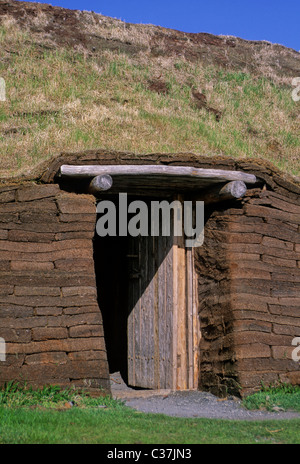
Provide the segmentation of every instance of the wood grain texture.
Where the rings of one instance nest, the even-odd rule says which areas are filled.
[[[130,254],[134,258],[130,259],[131,265],[132,277],[129,290],[129,301],[130,309],[128,321],[128,368],[129,384],[137,387],[157,389],[162,388],[172,388],[172,375],[171,371],[172,361],[172,340],[173,326],[172,321],[173,301],[170,296],[172,289],[173,268],[171,237],[138,237],[131,240]],[[138,256],[137,260],[134,256]]]
[[[204,196],[201,199],[207,204],[217,203],[217,202],[230,200],[243,198],[247,191],[247,187],[244,181],[232,181],[224,185],[214,187],[205,192]]]
[[[251,184],[256,184],[257,180],[255,175],[250,174],[239,171],[235,171],[215,169],[196,168],[188,166],[141,165],[83,165],[79,166],[73,165],[61,165],[59,172],[59,177],[63,179],[72,179],[78,183],[79,180],[97,176],[110,175],[113,179],[114,184],[112,192],[124,191],[128,192],[139,192],[140,194],[146,190],[149,194],[157,189],[161,192],[163,191],[190,190],[197,190],[209,187],[216,184],[234,181],[239,181]]]
[[[173,221],[171,221],[172,227],[170,236],[160,235],[156,237],[138,237],[134,239],[130,239],[131,243],[129,253],[131,267],[129,272],[132,277],[130,284],[130,312],[128,322],[128,357],[129,379],[130,385],[143,388],[182,390],[198,388],[198,359],[199,329],[197,322],[197,306],[195,294],[195,279],[193,250],[186,250],[184,244],[184,236],[174,237],[173,232]],[[174,198],[182,201],[181,195]]]
[[[110,190],[113,184],[113,181],[110,175],[106,174],[105,175],[101,175],[94,177],[90,183],[88,188],[88,192],[95,195],[99,193],[100,192]]]

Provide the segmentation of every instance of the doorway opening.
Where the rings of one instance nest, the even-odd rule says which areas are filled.
[[[99,306],[102,313],[107,354],[110,373],[120,372],[125,383],[131,387],[149,389],[169,389],[176,390],[195,389],[198,385],[198,370],[199,354],[198,349],[199,333],[192,251],[184,248],[184,237],[164,236],[110,237],[99,237],[96,232],[94,240],[94,257]],[[118,205],[115,199],[116,210]]]

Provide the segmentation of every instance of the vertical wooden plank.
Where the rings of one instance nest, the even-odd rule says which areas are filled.
[[[148,388],[157,388],[156,360],[157,356],[156,348],[157,342],[157,335],[156,331],[157,321],[156,307],[157,303],[157,293],[156,270],[156,256],[155,258],[156,249],[155,238],[150,236],[146,238],[148,261],[148,275],[146,295],[147,301],[147,316],[148,314],[147,322],[148,334],[145,338],[148,344],[148,369],[147,373],[148,377]]]
[[[194,357],[193,348],[193,292],[192,269],[192,253],[191,249],[186,249],[186,293],[187,317],[187,358],[188,366],[187,364],[188,377],[187,381],[189,390],[193,388],[193,380],[194,376],[193,369],[193,355]]]
[[[182,233],[182,236],[174,237],[174,253],[176,264],[174,267],[174,280],[176,287],[174,299],[176,299],[177,319],[177,326],[174,325],[174,330],[175,332],[177,327],[177,375],[176,390],[184,390],[188,389],[188,364],[187,353],[188,349],[187,344],[187,313],[186,290],[186,254],[184,237]],[[182,197],[178,195],[175,199],[182,202]]]
[[[152,322],[152,301],[153,299],[151,295],[151,277],[149,271],[149,237],[142,237],[141,257],[142,261],[141,269],[142,279],[142,284],[141,305],[142,309],[141,316],[142,320],[141,327],[141,334],[142,340],[141,345],[142,349],[141,358],[141,367],[143,374],[143,384],[149,388],[153,388],[153,384],[151,372],[151,347],[153,343]]]
[[[136,360],[136,386],[144,386],[147,382],[147,377],[145,371],[145,360],[148,342],[145,340],[145,336],[147,337],[148,333],[147,328],[147,322],[146,318],[147,310],[145,307],[145,299],[142,297],[144,293],[144,284],[146,276],[146,270],[143,264],[145,261],[145,242],[143,237],[138,236],[135,240],[138,244],[138,248],[139,264],[138,269],[140,276],[138,283],[138,293],[136,297],[138,298],[138,305],[136,313],[136,353],[137,351]]]
[[[140,272],[141,260],[140,251],[141,245],[139,237],[132,240],[134,245],[134,252],[138,257],[138,261],[137,266],[134,267],[133,271],[133,275],[138,276],[134,278],[133,291],[135,304],[134,311],[134,333],[135,355],[134,359],[135,365],[135,381],[134,385],[136,386],[140,385],[141,379],[141,300],[140,295],[141,279],[139,276]]]
[[[158,332],[159,354],[159,388],[166,388],[166,337],[165,339],[166,331],[166,304],[165,300],[166,280],[166,262],[165,258],[166,242],[166,237],[160,236],[158,239],[157,260],[158,258],[159,267],[157,271],[158,279]]]
[[[133,310],[132,320],[129,324],[128,336],[133,338],[133,345],[132,349],[133,355],[133,379],[131,385],[143,388],[158,388],[157,383],[159,377],[155,373],[155,363],[159,358],[159,352],[156,352],[156,347],[159,343],[154,339],[158,337],[155,332],[157,325],[157,314],[155,314],[157,303],[157,288],[155,272],[155,246],[152,237],[139,237],[134,239],[135,245],[134,252],[139,255],[138,269],[133,269],[134,272],[138,271],[141,274],[139,279],[132,280],[131,286],[135,303]]]
[[[164,275],[164,264],[161,260],[162,254],[162,245],[163,237],[160,236],[156,238],[156,260],[157,264],[156,271],[157,295],[156,313],[157,334],[156,343],[157,343],[156,350],[156,382],[158,386],[157,388],[161,388],[163,374],[162,370],[163,366],[162,360],[163,354],[163,348],[162,335],[164,331],[163,305],[163,297]]]
[[[165,335],[164,337],[165,341],[165,388],[168,389],[173,389],[173,366],[174,362],[173,353],[173,347],[174,339],[173,335],[174,331],[173,322],[174,302],[173,289],[173,240],[174,240],[172,235],[166,242],[165,259],[166,266],[165,291],[165,310],[166,314]]]
[[[185,263],[186,259],[184,245],[183,247],[181,237],[177,237],[177,252],[178,266],[177,270],[178,288],[177,301],[178,317],[178,324],[177,328],[178,332],[177,353],[178,364],[177,367],[177,389],[184,390],[188,388],[187,375],[187,326],[187,316],[186,311],[187,307],[186,300],[186,268]]]
[[[177,246],[175,242],[175,237],[172,248],[173,271],[172,275],[173,281],[173,293],[172,297],[173,303],[173,324],[172,330],[173,328],[172,347],[172,389],[177,391],[177,366],[178,362],[177,357],[178,333],[178,293],[179,289],[178,288],[179,284],[178,277],[178,259]]]
[[[154,279],[155,271],[155,247],[154,238],[150,236],[147,239],[148,267],[148,284],[147,288],[148,308],[148,324],[149,328],[148,347],[148,358],[149,356],[148,375],[150,388],[155,388],[155,315],[154,311],[155,289],[155,283]]]
[[[159,366],[160,362],[159,341],[159,268],[158,259],[159,237],[153,237],[153,263],[154,267],[153,288],[153,311],[154,317],[153,321],[154,327],[154,384],[156,389],[160,388]]]
[[[135,342],[134,335],[135,331],[134,314],[135,309],[134,298],[134,284],[131,278],[132,270],[131,258],[128,262],[128,267],[127,271],[129,275],[128,303],[128,314],[127,327],[128,349],[128,381],[129,385],[135,386]],[[134,255],[133,244],[132,240],[129,238],[128,255]]]
[[[148,257],[146,237],[138,237],[139,243],[140,243],[139,256],[140,261],[139,266],[141,276],[140,281],[140,288],[139,295],[140,309],[139,307],[140,315],[139,338],[139,372],[137,380],[137,385],[142,386],[148,385],[149,381],[148,376],[148,359],[149,339],[150,335],[149,330],[149,307],[148,292],[146,287],[146,283],[148,278]]]
[[[193,361],[194,371],[194,389],[198,389],[199,382],[200,366],[200,350],[199,352],[201,334],[200,327],[200,323],[198,309],[199,309],[198,300],[198,279],[194,264],[194,248],[192,251],[192,259],[193,263],[192,267],[193,277],[193,341],[194,357]]]

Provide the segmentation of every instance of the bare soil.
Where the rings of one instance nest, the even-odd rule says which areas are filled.
[[[41,41],[41,36],[54,46],[80,48],[92,53],[105,49],[133,55],[137,55],[141,52],[149,54],[151,58],[168,57],[177,57],[193,62],[200,61],[206,64],[218,65],[224,69],[242,70],[267,76],[287,79],[300,75],[300,61],[298,52],[280,45],[264,41],[249,41],[230,36],[217,36],[206,33],[190,33],[148,25],[137,25],[126,23],[91,12],[83,12],[42,4],[27,2],[0,0],[0,18],[6,16],[14,18],[20,25],[27,29]],[[113,28],[121,30],[119,36],[110,35],[108,31]],[[145,34],[144,40],[136,40],[137,32],[141,38]],[[41,16],[41,21],[37,20]]]

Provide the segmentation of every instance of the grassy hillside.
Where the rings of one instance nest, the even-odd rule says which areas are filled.
[[[2,9],[0,1],[0,76],[6,80],[7,101],[0,103],[0,175],[14,174],[25,170],[59,152],[101,148],[131,151],[138,153],[157,152],[191,152],[210,155],[221,154],[239,158],[248,157],[262,158],[270,161],[283,170],[299,176],[300,168],[300,104],[292,100],[291,77],[276,73],[267,66],[268,55],[261,52],[259,58],[260,68],[238,67],[236,62],[229,66],[197,57],[191,59],[177,50],[164,54],[163,42],[148,46],[156,32],[162,29],[151,26],[134,26],[92,14],[85,14],[82,28],[86,31],[87,20],[91,23],[87,31],[104,40],[106,45],[87,46],[84,37],[76,36],[76,43],[55,40],[64,29],[59,25],[54,36],[48,27],[50,19],[44,11],[37,8],[33,19],[20,21],[16,16]],[[300,64],[300,54],[291,51],[295,60]],[[273,56],[277,49],[269,49]],[[284,46],[277,50],[282,55]],[[95,16],[100,25],[96,27]]]

